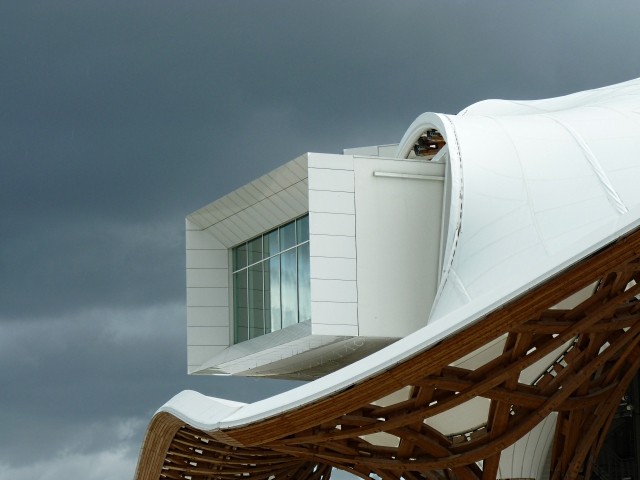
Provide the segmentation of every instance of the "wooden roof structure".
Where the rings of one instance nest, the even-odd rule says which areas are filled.
[[[409,128],[397,151],[405,159],[425,130],[436,129],[445,139],[449,157],[450,200],[442,277],[436,303],[424,328],[359,362],[283,395],[245,406],[183,392],[158,411],[150,423],[136,469],[136,480],[179,479],[220,480],[233,478],[327,480],[335,467],[364,478],[391,480],[588,479],[618,404],[640,365],[640,189],[636,188],[640,173],[640,80],[556,99],[528,102],[483,101],[454,116],[424,114]],[[547,138],[550,153],[544,158],[532,146]],[[484,148],[488,133],[498,142],[492,152]]]
[[[615,410],[640,364],[640,230],[636,230],[476,322],[472,326],[371,379],[283,415],[233,429],[206,432],[190,426],[169,413],[159,413],[151,422],[142,450],[136,476],[138,480],[174,479],[219,480],[235,478],[268,479],[329,479],[333,466],[367,479],[372,472],[384,479],[496,479],[500,454],[554,411],[557,415],[551,459],[551,479],[588,478]],[[477,396],[491,400],[491,406],[485,424],[476,430],[446,436],[426,424],[425,420],[462,404]],[[502,355],[472,371],[449,366],[457,360],[502,336],[507,336]],[[570,345],[532,385],[519,382],[519,372],[570,340]],[[571,309],[554,309],[560,302],[593,283],[598,284],[592,295]],[[398,439],[397,446],[377,446],[365,437],[382,432]],[[410,397],[396,403],[380,405],[375,401],[409,387]]]

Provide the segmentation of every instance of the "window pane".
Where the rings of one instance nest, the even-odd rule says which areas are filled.
[[[265,320],[267,332],[278,330],[282,328],[280,294],[280,256],[275,256],[264,262],[265,272],[264,278],[265,284]]]
[[[310,319],[311,313],[310,291],[309,224],[308,215],[264,234],[233,249],[232,256],[233,267],[234,339],[236,343],[260,336]]]
[[[281,296],[282,318],[282,329],[297,323],[297,315],[298,311],[297,300],[297,285],[296,250],[294,249],[281,254]]]
[[[297,235],[297,244],[299,244],[309,240],[309,216],[304,216],[296,221]]]
[[[277,229],[263,236],[264,242],[264,257],[266,258],[270,256],[274,255],[279,252],[278,237],[278,229]]]
[[[280,236],[280,247],[281,251],[294,246],[295,244],[295,223],[290,223],[279,228]]]
[[[236,247],[233,251],[233,269],[234,271],[238,270],[247,266],[247,247],[246,243]]]
[[[261,262],[248,268],[248,290],[249,312],[249,338],[254,338],[265,334],[264,321],[264,295],[263,274],[262,269],[263,263]]]
[[[250,265],[254,263],[258,262],[262,260],[262,236],[248,242],[248,264]]]
[[[234,338],[235,343],[241,342],[248,339],[248,314],[247,291],[247,270],[243,270],[233,275],[234,318],[235,327]]]
[[[299,322],[303,322],[311,319],[310,281],[310,262],[309,243],[305,243],[297,248],[298,262],[298,289],[299,311]]]

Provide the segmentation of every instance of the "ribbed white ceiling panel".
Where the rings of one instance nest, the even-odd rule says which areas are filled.
[[[288,221],[293,218],[303,214],[308,210],[307,172],[306,168],[307,162],[306,156],[302,156],[263,176],[193,213],[188,218],[209,231],[228,248]]]

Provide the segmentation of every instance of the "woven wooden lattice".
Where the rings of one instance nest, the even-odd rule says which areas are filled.
[[[501,453],[553,412],[558,413],[551,454],[550,479],[588,478],[619,401],[640,365],[640,231],[635,231],[503,306],[458,333],[398,365],[335,395],[273,418],[239,428],[203,433],[166,414],[159,414],[151,422],[139,461],[137,476],[138,480],[175,479],[329,479],[332,466],[368,479],[371,472],[384,479],[496,479]],[[445,434],[427,424],[430,418],[479,397],[489,400],[490,406],[484,422],[467,431]],[[457,361],[490,343],[502,341],[502,353],[476,368],[462,368]],[[554,358],[533,383],[521,383],[521,371],[553,354]],[[569,308],[560,308],[563,300],[592,286],[590,296]],[[383,434],[389,441],[383,445],[370,440]],[[400,399],[392,403],[378,401],[383,398],[393,398],[394,392]]]

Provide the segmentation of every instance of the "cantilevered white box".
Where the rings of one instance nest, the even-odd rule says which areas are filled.
[[[308,153],[293,160],[189,215],[186,221],[187,309],[188,319],[188,372],[199,374],[263,375],[296,378],[315,378],[354,361],[424,326],[435,297],[441,268],[443,223],[447,214],[443,210],[443,198],[447,189],[447,147],[439,148],[436,156],[421,156],[408,159],[393,158],[395,145],[346,150],[343,155]],[[310,316],[300,317],[296,323],[270,330],[269,326],[253,338],[238,340],[234,322],[240,322],[237,296],[233,292],[233,248],[275,229],[307,215],[308,219],[308,263]],[[283,289],[269,292],[267,273],[255,281],[266,291],[257,298],[266,303],[274,294],[284,296]],[[269,315],[269,306],[254,308],[260,315]]]
[[[161,407],[150,424],[137,468],[137,480],[165,478],[222,479],[233,477],[327,479],[336,467],[362,478],[409,479],[433,478],[571,480],[605,477],[596,462],[625,392],[640,365],[640,85],[638,80],[543,101],[480,101],[456,115],[424,113],[411,124],[397,147],[373,147],[346,151],[344,155],[307,154],[187,217],[187,246],[190,372],[318,378],[282,394],[249,405],[183,391]]]

